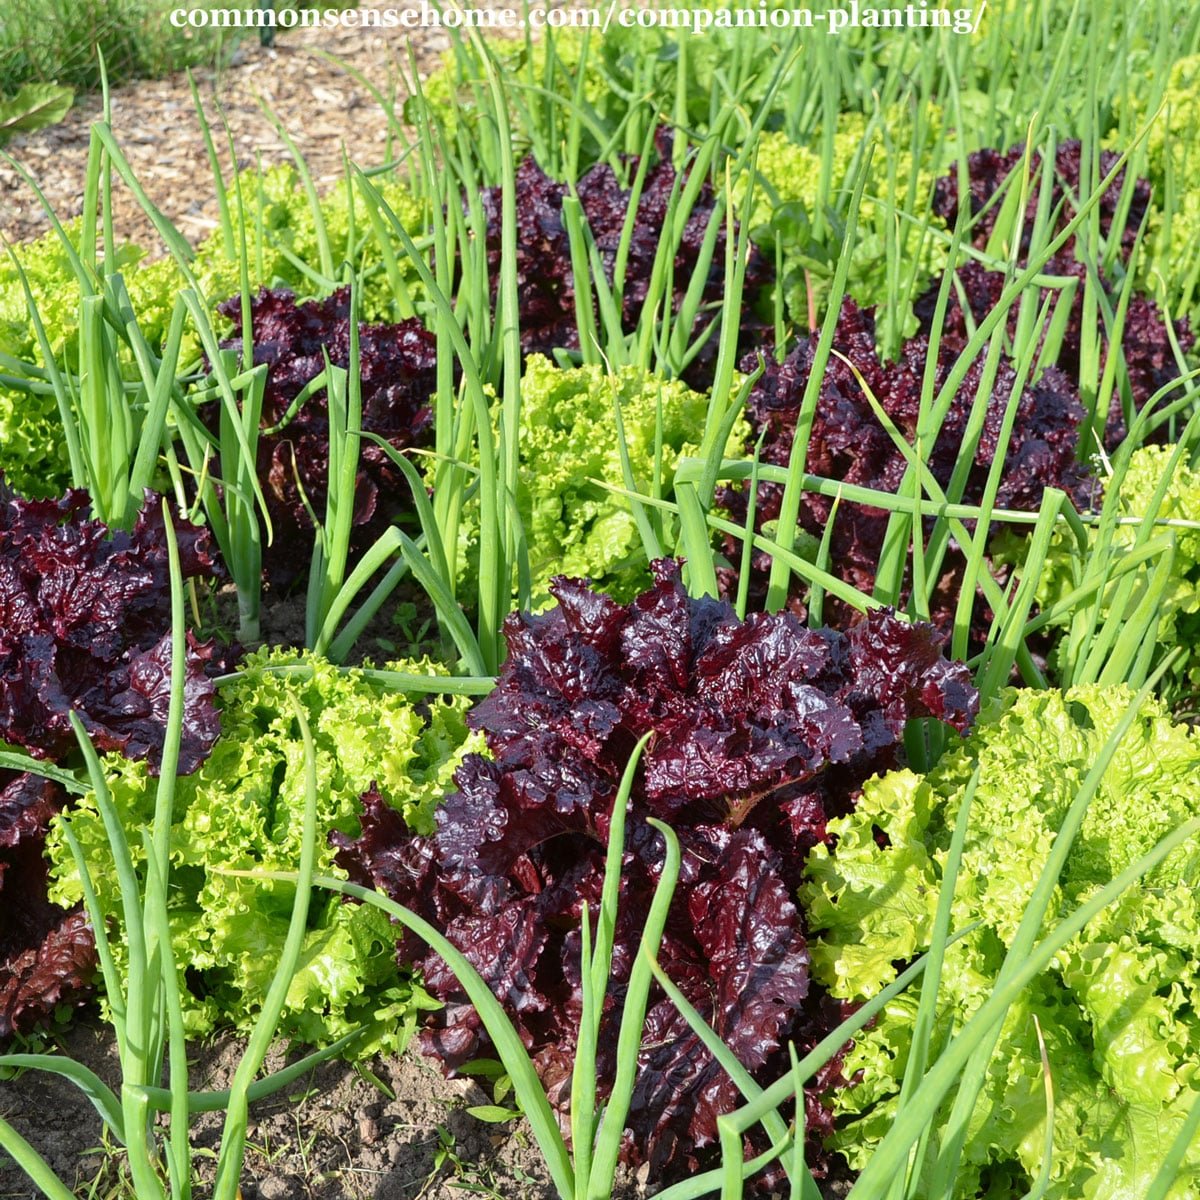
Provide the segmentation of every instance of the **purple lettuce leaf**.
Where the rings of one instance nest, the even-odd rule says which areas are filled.
[[[43,854],[45,834],[51,817],[60,810],[64,797],[57,785],[32,775],[0,771],[0,1042],[18,1031],[25,1032],[53,1017],[60,1004],[80,1004],[88,997],[96,966],[94,939],[81,910],[66,912],[46,899],[48,869]]]
[[[90,997],[97,966],[94,936],[85,914],[80,910],[68,912],[52,906],[46,917],[55,921],[38,934],[34,943],[9,955],[0,950],[0,1041],[17,1032],[26,1032],[54,1017],[62,1005],[80,1007]]]
[[[845,358],[830,356],[822,380],[808,445],[806,470],[824,478],[895,494],[908,465],[871,406],[851,364],[910,445],[916,438],[923,378],[931,346],[925,334],[903,342],[897,362],[882,362],[875,348],[873,314],[845,300],[832,345]],[[995,504],[1035,512],[1047,487],[1063,488],[1079,507],[1087,507],[1096,496],[1096,481],[1076,457],[1085,412],[1075,388],[1061,370],[1048,368],[1020,394]],[[748,451],[762,434],[761,461],[780,466],[788,465],[801,404],[815,357],[815,339],[802,338],[782,363],[770,363],[749,395],[746,414],[752,429]],[[870,595],[889,517],[886,510],[843,500],[838,509],[831,539],[831,561],[840,578]],[[925,460],[933,477],[944,487],[957,467],[984,365],[977,358],[967,371],[933,446],[926,450]],[[981,502],[1017,374],[1010,363],[1001,360],[990,392],[983,427],[961,500],[968,504]],[[801,496],[799,525],[814,536],[822,536],[833,515],[833,499],[807,490]],[[781,484],[761,483],[757,494],[756,524],[759,529],[778,519],[784,490]],[[938,354],[934,387],[941,387],[955,364],[961,346],[944,336]],[[727,487],[718,498],[738,521],[744,521],[748,499],[744,488]],[[752,596],[761,598],[771,558],[759,552],[753,562]],[[832,596],[826,601],[834,624],[849,624],[854,615]],[[932,615],[935,623],[945,624],[954,611],[951,601]],[[731,562],[740,561],[740,541],[730,538],[725,549]],[[735,586],[732,570],[722,573],[726,588]],[[949,554],[949,570],[954,571],[955,554]]]
[[[132,656],[100,684],[80,698],[79,709],[89,733],[99,750],[114,750],[131,759],[147,759],[156,771],[161,765],[163,733],[167,724],[170,700],[172,647],[170,634],[165,634],[152,648]],[[211,643],[200,645],[189,631],[185,661],[185,705],[178,765],[179,774],[190,775],[202,765],[220,732],[220,719],[216,704],[216,688],[206,669],[214,651]]]
[[[562,201],[570,194],[567,186],[548,177],[531,155],[521,161],[516,171],[517,265],[522,350],[527,354],[549,354],[556,348],[580,348],[569,237],[562,218]],[[670,130],[658,131],[654,161],[644,179],[626,259],[621,317],[624,330],[631,333],[641,317],[678,176],[672,162]],[[610,286],[632,196],[607,163],[597,163],[577,179],[576,190]],[[696,272],[706,231],[716,203],[716,195],[707,179],[700,189],[675,254],[672,278],[674,312],[678,310]],[[765,326],[751,311],[756,294],[771,277],[770,264],[754,247],[746,271],[741,339],[746,346],[759,338]],[[726,226],[722,222],[702,296],[702,310],[692,335],[697,336],[707,318],[704,309],[719,305],[724,289]],[[499,274],[502,216],[501,189],[492,187],[483,191],[490,275],[495,282]],[[711,336],[683,375],[692,386],[703,388],[710,383],[718,346]],[[631,181],[638,168],[637,157],[626,163]]]
[[[754,1071],[772,1064],[810,994],[809,959],[792,890],[780,877],[778,862],[756,830],[697,829],[705,865],[689,883],[688,899],[675,916],[688,920],[695,936],[683,938],[673,928],[668,934],[669,973],[696,1010],[710,1018],[715,1031],[743,1065]],[[649,1128],[647,1143],[635,1137],[627,1155],[633,1161],[648,1160],[652,1178],[662,1178],[676,1160],[686,1161],[693,1151],[713,1144],[717,1118],[744,1102],[735,1084],[712,1057],[670,1000],[664,996],[649,1010],[638,1078],[632,1103],[631,1125]],[[681,1111],[680,1097],[690,1097],[691,1112]]]
[[[300,491],[323,520],[328,488],[329,424],[327,395],[323,389],[311,396],[280,430],[259,435],[258,468],[274,532],[272,545],[264,548],[264,567],[275,588],[291,587],[311,554],[313,526]],[[350,350],[349,288],[340,288],[325,299],[297,303],[291,291],[263,289],[250,301],[255,363],[269,365],[262,417],[263,431],[278,426],[305,385],[325,370],[325,352],[334,366],[348,367]],[[429,400],[436,388],[436,340],[416,318],[391,325],[359,324],[362,429],[380,436],[397,451],[427,444],[433,424]],[[363,438],[356,486],[351,555],[357,557],[399,518],[413,511],[409,484],[378,444]],[[218,308],[240,326],[241,297],[232,297]],[[232,337],[221,346],[240,351],[241,337]]]
[[[90,516],[86,494],[74,490],[59,501],[30,502],[0,495],[0,738],[38,756],[59,759],[74,752],[77,743],[68,716],[75,709],[100,750],[117,750],[158,764],[166,722],[169,655],[170,591],[167,543],[158,501],[150,494],[131,532],[113,532]],[[181,771],[188,774],[202,763],[219,731],[214,688],[203,672],[210,650],[189,642]],[[207,533],[180,521],[177,535],[184,578],[214,574]]]
[[[977,701],[965,667],[942,659],[938,634],[880,611],[851,634],[808,629],[790,614],[757,614],[742,623],[725,602],[688,598],[675,563],[654,563],[655,585],[626,606],[594,593],[581,581],[555,580],[557,608],[509,617],[506,627],[509,653],[494,691],[470,713],[470,724],[485,734],[491,757],[468,756],[455,776],[456,790],[438,811],[435,834],[414,836],[374,792],[366,794],[359,838],[330,834],[341,864],[358,882],[371,882],[439,927],[487,980],[529,1048],[549,1094],[564,1112],[582,1005],[579,965],[583,904],[595,913],[601,894],[611,809],[632,747],[652,729],[628,809],[612,979],[604,1004],[597,1064],[602,1093],[611,1085],[623,995],[664,860],[664,842],[647,818],[665,816],[681,840],[681,875],[659,957],[666,971],[748,1068],[764,1077],[785,1068],[788,1040],[815,1045],[836,1010],[810,986],[803,918],[794,901],[804,854],[824,833],[824,820],[848,807],[863,779],[895,763],[906,719],[934,715],[964,730],[975,716]],[[649,1162],[656,1181],[690,1170],[716,1139],[716,1119],[740,1100],[734,1087],[664,995],[655,992],[648,1017],[625,1157]],[[490,1051],[486,1033],[446,963],[406,933],[397,947],[401,962],[419,966],[429,992],[445,1003],[422,1031],[422,1044],[451,1070]],[[832,1087],[837,1068],[832,1066],[820,1086]]]
[[[0,851],[13,848],[23,843],[43,836],[49,821],[61,808],[62,794],[60,788],[52,782],[29,773],[16,773],[0,769]]]

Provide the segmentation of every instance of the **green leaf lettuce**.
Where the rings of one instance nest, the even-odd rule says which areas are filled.
[[[305,708],[315,741],[319,802],[318,872],[341,874],[325,836],[332,829],[357,836],[360,795],[373,783],[413,828],[431,832],[434,809],[451,787],[455,766],[478,741],[465,727],[465,698],[416,700],[383,690],[358,671],[343,671],[312,655],[267,648],[248,657],[244,671],[222,689],[222,735],[200,772],[179,780],[172,836],[173,887],[170,911],[177,959],[188,966],[185,1016],[192,1033],[206,1032],[221,1023],[248,1029],[260,1009],[284,944],[295,890],[292,883],[223,873],[230,870],[294,870],[299,858],[304,792],[303,744],[286,697],[291,691]],[[401,1047],[414,1028],[419,1010],[434,1003],[395,965],[395,936],[386,917],[370,906],[346,905],[336,895],[315,894],[301,964],[288,995],[280,1030],[306,1044],[328,1043],[363,1022],[376,1022],[375,1038],[365,1048]],[[152,819],[155,785],[145,767],[111,756],[105,762],[114,802],[130,835]],[[104,831],[90,796],[71,812],[71,823],[85,851],[102,903],[114,916],[120,911]],[[54,899],[68,905],[79,898],[78,875],[65,841],[57,828],[50,837]],[[424,660],[399,668],[426,675],[445,671]],[[269,670],[287,665],[307,668],[304,674]]]
[[[979,770],[950,927],[981,926],[948,949],[938,996],[934,1054],[990,995],[999,968],[1068,808],[1133,695],[1125,688],[1083,687],[1066,692],[1009,691],[983,713],[971,738],[950,752],[926,779],[904,770],[869,782],[854,813],[829,824],[836,848],[816,847],[810,858],[804,896],[816,936],[811,942],[814,974],[839,998],[864,1001],[896,978],[897,966],[928,948],[950,836],[971,773]],[[1059,1200],[1132,1200],[1143,1195],[1200,1091],[1200,847],[1187,843],[1092,922],[1027,989],[1008,1013],[969,1132],[954,1196],[1020,1197],[1042,1166],[1046,1104],[1034,1017],[1045,1035],[1056,1105],[1050,1197]],[[1200,738],[1149,701],[1120,746],[1088,811],[1046,916],[1048,930],[1185,820],[1200,814]],[[843,1072],[854,1082],[834,1097],[842,1122],[834,1144],[859,1168],[890,1127],[911,1046],[919,993],[898,996],[850,1049]],[[1195,1146],[1170,1196],[1175,1200],[1198,1195],[1200,1146]]]

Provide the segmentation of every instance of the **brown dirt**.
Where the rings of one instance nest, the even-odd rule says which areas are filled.
[[[324,190],[343,178],[342,147],[364,169],[384,163],[387,156],[388,116],[366,86],[325,54],[345,61],[389,98],[394,86],[399,103],[406,94],[401,75],[407,75],[410,43],[420,75],[427,76],[450,43],[445,33],[435,28],[400,29],[342,28],[278,30],[274,49],[261,48],[255,34],[243,41],[224,70],[197,70],[196,83],[210,120],[217,122],[216,101],[227,115],[240,166],[250,166],[258,156],[265,165],[291,161],[290,154],[259,103],[267,102],[305,157],[319,189]],[[160,80],[138,81],[112,91],[112,128],[137,177],[155,204],[193,243],[216,227],[217,211],[213,184],[186,73]],[[91,123],[102,114],[98,96],[84,98],[59,125],[15,138],[6,149],[36,180],[61,219],[80,214]],[[35,237],[49,229],[49,222],[36,196],[12,166],[0,159],[0,237],[15,241]],[[151,224],[123,184],[114,190],[116,233],[153,250],[159,243]],[[359,8],[417,8],[416,0],[364,0]],[[228,148],[218,123],[215,132],[226,179],[230,168]]]
[[[460,1200],[473,1193],[513,1200],[550,1200],[555,1194],[532,1139],[520,1124],[484,1124],[465,1110],[492,1101],[474,1082],[446,1080],[415,1052],[400,1057],[366,1064],[375,1078],[392,1093],[393,1099],[365,1074],[342,1062],[325,1063],[301,1080],[251,1107],[242,1194],[244,1200]],[[16,1080],[0,1081],[0,1111],[44,1156],[53,1170],[85,1196],[95,1180],[95,1196],[130,1196],[122,1184],[120,1157],[103,1146],[101,1122],[92,1106],[73,1085],[52,1075],[28,1072]],[[118,1081],[118,1060],[111,1036],[94,1018],[81,1021],[60,1038],[63,1052],[89,1066],[111,1085]],[[206,1090],[226,1087],[240,1059],[244,1043],[224,1035],[196,1048],[191,1075],[193,1089]],[[221,1115],[197,1116],[193,1129],[198,1198],[210,1193],[214,1160],[205,1154],[220,1145]],[[40,1193],[0,1153],[0,1200],[34,1200]],[[283,1066],[287,1056],[274,1049],[268,1059],[270,1069]]]
[[[485,1124],[466,1110],[494,1100],[471,1080],[447,1080],[413,1048],[401,1057],[375,1059],[358,1067],[337,1060],[323,1064],[289,1086],[251,1106],[241,1191],[242,1200],[460,1200],[475,1194],[497,1200],[557,1200],[557,1194],[525,1121]],[[134,1195],[116,1143],[106,1135],[94,1107],[73,1084],[45,1072],[26,1072],[13,1079],[0,1079],[0,1117],[10,1122],[82,1200],[131,1200]],[[119,1086],[119,1060],[111,1030],[87,1014],[56,1039],[57,1050],[93,1070],[110,1088]],[[190,1048],[190,1084],[193,1090],[222,1090],[230,1084],[246,1043],[225,1033]],[[211,1195],[223,1114],[196,1116],[192,1127],[195,1197],[204,1200]],[[40,1193],[0,1150],[0,1200],[38,1200]],[[644,1168],[636,1177],[622,1170],[612,1200],[647,1200],[658,1190],[646,1182]],[[851,1183],[843,1179],[821,1182],[823,1200],[843,1200]],[[272,1048],[264,1070],[277,1070],[303,1055]]]
[[[498,1200],[557,1200],[558,1196],[526,1122],[484,1123],[466,1110],[494,1101],[475,1081],[447,1079],[413,1048],[402,1057],[378,1058],[357,1067],[341,1061],[326,1062],[285,1088],[251,1106],[241,1187],[241,1200],[461,1200],[473,1194]],[[13,1079],[0,1079],[0,1114],[41,1153],[52,1170],[82,1200],[133,1200],[133,1191],[117,1145],[105,1132],[93,1106],[73,1084],[45,1072],[26,1072]],[[89,1012],[53,1040],[58,1051],[92,1069],[109,1087],[119,1087],[119,1060],[111,1030]],[[228,1088],[246,1043],[229,1033],[189,1046],[190,1087],[198,1092]],[[223,1113],[195,1116],[192,1135],[195,1200],[211,1197]],[[0,1150],[0,1200],[38,1200],[40,1193]],[[647,1200],[656,1193],[643,1168],[635,1175],[621,1169],[611,1200]],[[851,1182],[844,1178],[819,1183],[824,1200],[844,1200]],[[264,1070],[277,1070],[302,1056],[301,1050],[289,1057],[278,1045],[269,1052]]]

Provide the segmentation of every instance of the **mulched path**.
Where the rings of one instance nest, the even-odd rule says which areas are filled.
[[[224,69],[195,71],[195,81],[216,136],[227,180],[230,156],[216,111],[218,101],[229,123],[240,167],[252,165],[257,157],[266,165],[292,161],[289,151],[261,106],[268,105],[305,157],[319,189],[327,189],[343,178],[343,148],[364,169],[382,164],[388,157],[388,115],[358,74],[399,107],[406,93],[410,49],[422,78],[435,69],[451,40],[438,28],[339,28],[278,30],[274,49],[259,46],[256,34],[246,37]],[[112,125],[116,136],[149,197],[192,243],[217,226],[214,186],[186,73],[164,79],[132,82],[112,92]],[[60,219],[80,215],[91,123],[102,115],[99,96],[84,97],[61,124],[15,138],[6,149],[35,178]],[[51,224],[35,194],[9,163],[0,158],[0,239],[23,241],[43,234]],[[157,252],[157,234],[124,185],[113,190],[117,234]],[[417,0],[364,0],[359,9],[417,9]]]

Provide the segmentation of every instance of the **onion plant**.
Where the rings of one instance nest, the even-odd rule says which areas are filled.
[[[306,790],[304,837],[287,940],[264,1005],[229,1088],[221,1093],[189,1090],[187,1046],[180,1000],[184,965],[173,954],[168,908],[172,866],[170,838],[184,708],[185,648],[184,596],[177,545],[168,507],[163,505],[172,577],[171,682],[170,703],[152,826],[139,830],[133,847],[115,811],[103,766],[77,716],[71,717],[112,852],[112,875],[120,889],[122,916],[116,929],[106,922],[95,891],[102,882],[92,876],[66,813],[61,820],[78,868],[86,907],[94,930],[109,1016],[118,1049],[121,1085],[114,1091],[83,1064],[56,1055],[0,1054],[0,1066],[52,1072],[77,1085],[97,1110],[108,1132],[124,1147],[137,1197],[185,1200],[193,1194],[195,1181],[189,1135],[191,1118],[199,1112],[225,1112],[213,1194],[219,1200],[236,1200],[244,1155],[249,1103],[287,1086],[319,1062],[347,1048],[358,1032],[262,1080],[256,1079],[276,1029],[290,983],[299,966],[310,899],[316,841],[317,785],[313,742],[302,708],[296,703],[293,711],[303,741]],[[51,1200],[65,1200],[73,1194],[26,1139],[0,1118],[0,1146]],[[118,936],[128,947],[128,969],[118,970],[111,947]],[[33,759],[21,764],[26,770],[41,770]],[[165,1130],[156,1121],[160,1112],[168,1115]]]
[[[486,272],[457,275],[460,251],[473,241],[480,247],[478,210],[461,219],[462,176],[455,171],[452,150],[442,141],[449,167],[439,170],[434,131],[425,123],[420,134],[422,172],[433,217],[433,270],[378,189],[361,170],[356,177],[371,223],[387,229],[403,249],[430,299],[438,342],[438,384],[434,400],[436,441],[432,463],[433,499],[427,502],[423,484],[409,464],[404,464],[421,524],[420,544],[397,531],[391,537],[401,550],[400,560],[330,648],[338,658],[402,573],[409,570],[431,597],[442,625],[471,671],[492,675],[502,658],[500,625],[514,603],[509,582],[514,572],[527,583],[517,602],[527,599],[528,558],[519,519],[514,519],[519,457],[518,447],[520,346],[517,313],[512,147],[505,134],[502,252],[496,306],[493,311]],[[464,614],[458,546],[464,501],[474,494],[480,509],[479,554],[473,603],[477,624],[473,630]],[[497,121],[506,122],[503,85],[493,74],[490,95]],[[488,391],[498,383],[502,393],[495,421]],[[454,382],[456,364],[462,381]]]
[[[19,277],[43,363],[24,363],[0,356],[5,385],[18,391],[54,394],[74,485],[89,491],[96,516],[118,529],[130,527],[146,490],[157,482],[169,411],[178,394],[186,311],[182,302],[176,299],[162,345],[150,343],[133,308],[119,264],[112,215],[112,161],[101,132],[103,121],[92,130],[84,188],[84,216],[78,240],[71,238],[27,168],[10,160],[43,206],[78,287],[77,334],[74,347],[53,347],[20,259],[10,246],[7,251]],[[105,121],[110,102],[105,81]]]

